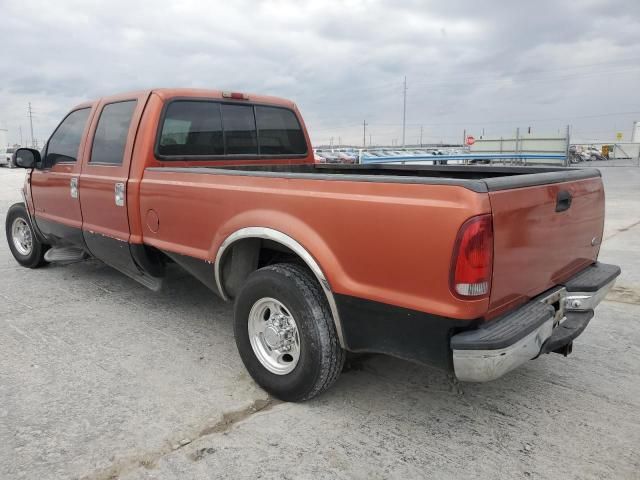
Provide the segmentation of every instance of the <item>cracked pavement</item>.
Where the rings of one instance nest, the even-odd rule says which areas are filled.
[[[486,384],[457,384],[438,370],[376,355],[356,359],[330,391],[308,403],[290,404],[273,401],[248,377],[236,352],[231,323],[232,309],[176,266],[161,294],[152,292],[96,261],[34,270],[21,269],[13,260],[3,237],[0,246],[0,479],[101,479],[320,478],[564,478],[637,478],[640,470],[640,232],[640,167],[603,168],[607,197],[607,221],[601,260],[621,265],[624,274],[568,357],[546,355],[497,381]],[[24,172],[0,168],[0,214],[18,200]]]

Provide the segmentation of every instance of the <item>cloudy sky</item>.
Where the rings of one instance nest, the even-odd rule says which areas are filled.
[[[152,0],[70,1],[0,0],[2,35],[0,46],[0,128],[7,129],[11,143],[29,136],[28,101],[33,105],[35,137],[44,141],[67,110],[84,100],[132,89],[176,86],[213,88],[278,95],[293,99],[302,111],[314,143],[362,143],[362,121],[367,120],[367,143],[386,144],[401,140],[403,77],[407,77],[407,143],[417,142],[422,125],[423,142],[461,141],[463,129],[475,135],[500,136],[531,126],[535,133],[559,133],[570,123],[576,140],[612,139],[619,130],[628,141],[633,120],[640,120],[640,0],[506,1],[502,2],[393,0],[245,1]]]

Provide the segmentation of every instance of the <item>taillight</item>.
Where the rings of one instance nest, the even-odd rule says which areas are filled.
[[[454,247],[451,271],[451,283],[450,288],[455,295],[466,298],[481,297],[488,296],[491,284],[493,257],[493,239],[492,218],[490,214],[473,217],[466,221],[459,230]]]

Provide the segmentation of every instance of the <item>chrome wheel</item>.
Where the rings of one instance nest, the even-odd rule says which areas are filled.
[[[248,326],[248,333],[251,346],[256,357],[265,368],[272,373],[279,375],[285,375],[294,370],[300,357],[300,340],[297,325],[289,310],[278,300],[269,297],[260,299],[254,303],[249,313]]]
[[[33,238],[31,229],[25,218],[19,217],[13,221],[11,231],[13,244],[17,251],[22,255],[27,256],[31,254],[33,247]]]

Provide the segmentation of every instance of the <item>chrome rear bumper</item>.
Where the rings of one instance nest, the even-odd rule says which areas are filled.
[[[603,300],[607,293],[613,286],[621,270],[616,266],[597,263],[578,274],[563,285],[534,299],[529,303],[478,329],[459,333],[451,338],[454,373],[460,381],[483,382],[496,379],[542,353],[556,351],[570,344],[585,328],[593,316],[593,309]]]

